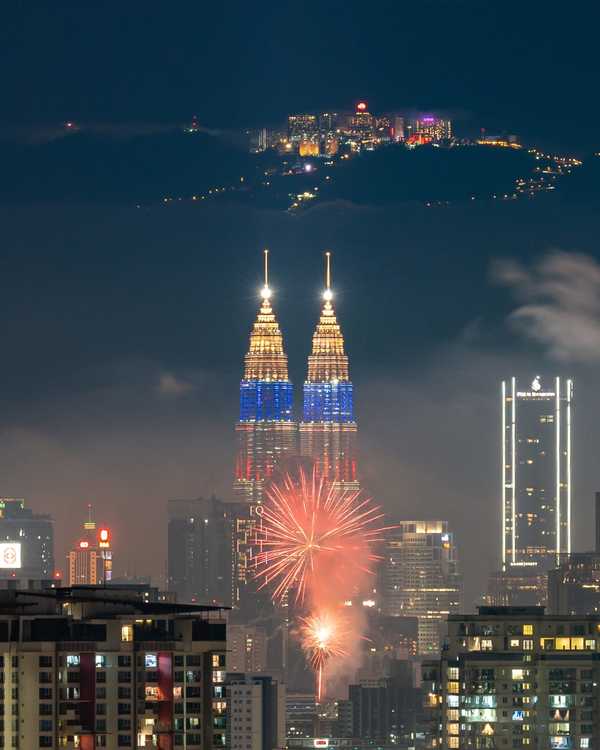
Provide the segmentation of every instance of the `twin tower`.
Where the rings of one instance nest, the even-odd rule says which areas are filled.
[[[349,377],[348,358],[344,350],[344,339],[332,305],[333,295],[331,287],[331,253],[325,253],[326,269],[322,311],[313,336],[311,353],[308,358],[308,373],[304,384],[302,422],[294,422],[293,403],[293,386],[289,379],[287,356],[284,351],[282,334],[272,308],[268,272],[268,251],[264,250],[265,282],[261,292],[262,303],[250,335],[249,350],[245,357],[244,376],[240,385],[240,415],[236,427],[238,446],[234,487],[236,499],[254,508],[262,502],[265,489],[277,466],[288,457],[299,455],[313,459],[318,472],[344,489],[355,490],[359,488],[356,470],[356,426],[353,407],[353,386]]]

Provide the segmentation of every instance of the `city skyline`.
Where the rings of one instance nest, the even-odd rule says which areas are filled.
[[[241,357],[247,349],[248,324],[257,313],[262,276],[255,259],[263,246],[274,248],[273,290],[289,361],[289,375],[299,395],[321,293],[318,260],[323,247],[335,252],[336,314],[342,326],[357,395],[356,414],[360,426],[361,478],[390,513],[404,518],[450,518],[466,573],[466,602],[474,602],[499,561],[497,383],[506,374],[574,377],[580,404],[574,438],[573,551],[593,547],[588,517],[597,485],[593,447],[600,411],[595,401],[598,278],[595,101],[586,96],[596,65],[585,42],[593,27],[569,17],[562,29],[551,19],[520,8],[519,23],[500,9],[432,4],[383,11],[368,18],[353,4],[342,14],[283,8],[265,20],[247,10],[227,20],[217,8],[209,16],[156,14],[138,35],[131,9],[121,9],[122,26],[97,9],[72,9],[58,3],[52,12],[15,7],[7,11],[6,68],[15,71],[1,105],[10,148],[18,166],[23,161],[12,136],[46,132],[48,123],[85,122],[105,133],[118,160],[117,179],[134,160],[125,122],[142,135],[196,117],[201,126],[235,130],[281,121],[287,114],[349,109],[362,100],[370,113],[444,113],[459,134],[464,126],[517,134],[527,143],[556,144],[558,153],[587,153],[583,166],[556,191],[535,199],[493,204],[475,201],[427,209],[402,198],[381,204],[326,200],[293,216],[263,206],[226,204],[135,208],[126,197],[78,191],[68,164],[64,178],[71,191],[55,198],[37,190],[46,180],[26,183],[16,197],[5,184],[2,317],[6,361],[1,392],[0,466],[4,479],[3,495],[22,497],[35,512],[53,514],[58,562],[79,534],[80,516],[90,500],[112,532],[119,572],[163,578],[166,543],[165,501],[170,498],[228,497],[231,466],[231,426],[238,416],[231,396],[239,386]],[[161,49],[165,28],[180,42],[173,58],[135,52]],[[92,184],[103,180],[88,152],[76,159]],[[215,22],[209,45],[198,45],[190,30]],[[115,55],[98,55],[96,30],[104,28]],[[144,181],[150,180],[162,152],[156,148],[143,166]],[[183,158],[172,195],[190,178]],[[488,544],[477,534],[483,515],[491,525]],[[312,32],[287,37],[305,21]],[[124,70],[140,85],[125,87]],[[425,186],[446,183],[427,174]],[[160,169],[156,188],[167,192]],[[426,55],[420,29],[428,28]]]

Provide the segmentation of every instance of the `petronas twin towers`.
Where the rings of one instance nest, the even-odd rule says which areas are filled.
[[[262,303],[250,335],[250,346],[245,358],[244,376],[240,385],[240,417],[236,427],[238,447],[234,487],[237,500],[246,503],[253,509],[261,505],[266,485],[284,459],[298,455],[312,459],[319,473],[345,489],[357,489],[355,442],[357,429],[353,408],[353,387],[349,377],[348,358],[344,349],[344,340],[332,303],[330,253],[326,253],[326,281],[321,314],[314,333],[304,389],[302,422],[296,423],[293,413],[293,386],[289,379],[287,357],[283,345],[283,337],[271,305],[271,291],[268,281],[268,251],[265,251],[265,284],[261,292]]]

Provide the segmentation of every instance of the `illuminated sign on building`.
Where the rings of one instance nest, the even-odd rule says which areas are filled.
[[[0,569],[18,569],[22,567],[21,556],[21,544],[18,542],[8,542],[4,543],[0,543]]]

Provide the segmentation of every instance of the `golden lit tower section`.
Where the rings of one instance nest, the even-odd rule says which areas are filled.
[[[296,426],[292,420],[293,388],[288,375],[288,361],[283,346],[283,337],[271,305],[271,293],[268,274],[268,250],[264,250],[264,266],[265,282],[261,291],[262,303],[250,335],[249,349],[245,357],[244,376],[240,384],[240,417],[236,427],[238,446],[234,488],[237,500],[246,502],[251,506],[261,503],[266,482],[270,479],[279,460],[294,450],[295,444]]]
[[[349,378],[348,359],[344,349],[344,339],[332,304],[333,294],[331,286],[331,252],[325,252],[325,290],[323,294],[324,305],[313,336],[312,351],[308,359],[308,372],[304,387],[303,420],[300,425],[300,436],[301,454],[314,458],[319,472],[345,488],[358,489],[356,466],[356,442],[357,426],[354,419],[353,400],[353,386]]]

